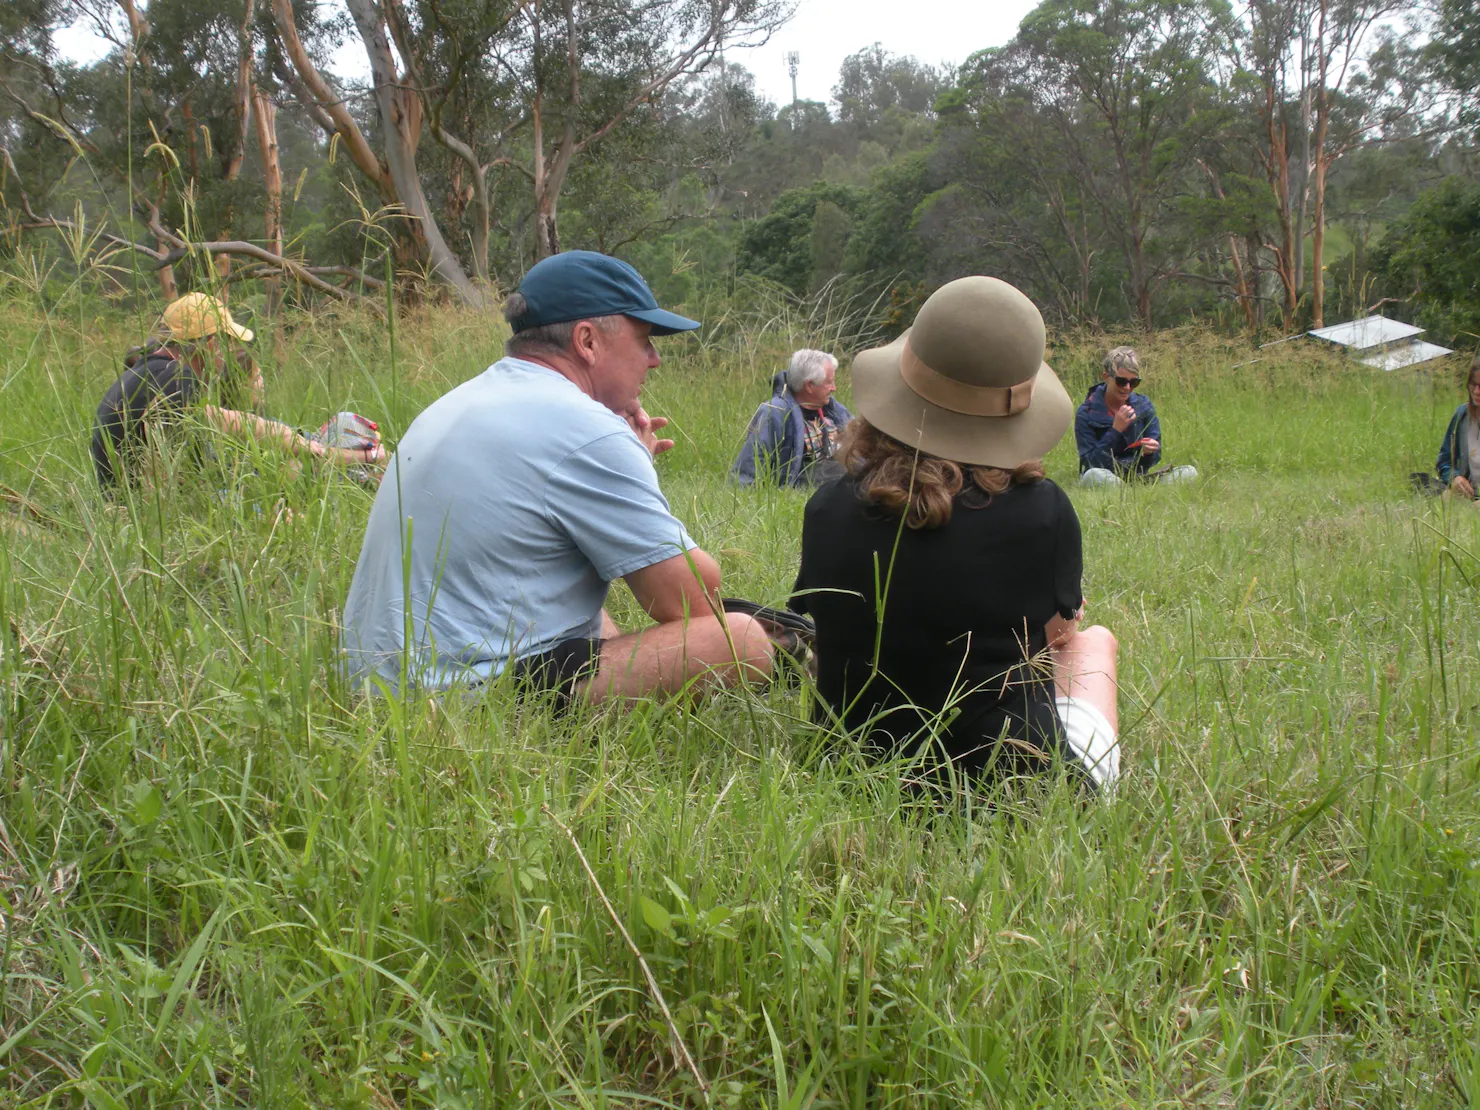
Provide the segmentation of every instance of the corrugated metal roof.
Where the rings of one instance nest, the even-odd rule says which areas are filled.
[[[1424,329],[1389,319],[1379,314],[1310,331],[1310,336],[1359,351],[1365,351],[1406,340],[1421,334]]]
[[[1421,363],[1453,353],[1451,349],[1424,341],[1415,341],[1388,349],[1361,359],[1363,364],[1389,371]]]

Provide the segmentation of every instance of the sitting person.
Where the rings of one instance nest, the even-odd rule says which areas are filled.
[[[1111,349],[1104,358],[1103,381],[1090,389],[1074,417],[1082,485],[1115,485],[1133,479],[1173,482],[1197,478],[1196,467],[1184,465],[1153,473],[1153,469],[1161,459],[1161,429],[1153,404],[1147,397],[1134,391],[1142,382],[1138,356],[1134,349],[1124,346]]]
[[[1041,458],[1068,429],[1073,403],[1043,358],[1046,333],[1040,312],[1023,293],[996,278],[968,277],[941,286],[923,305],[912,329],[893,344],[858,354],[853,369],[858,416],[847,430],[839,456],[847,475],[818,489],[805,509],[800,567],[790,605],[814,618],[819,713],[872,738],[875,750],[891,756],[924,739],[970,779],[998,769],[1044,769],[1057,760],[1095,787],[1109,788],[1118,776],[1115,638],[1103,627],[1080,628],[1082,555],[1080,525],[1068,496],[1044,475]]]
[[[697,328],[699,323],[661,309],[637,271],[613,257],[573,250],[546,258],[530,269],[503,309],[513,331],[503,359],[432,403],[416,418],[398,445],[373,506],[343,614],[342,643],[349,679],[399,692],[478,686],[510,670],[520,691],[545,690],[557,703],[633,698],[703,684],[765,680],[771,672],[772,646],[765,626],[748,615],[718,613],[720,567],[690,536],[660,491],[654,458],[674,445],[657,434],[668,422],[645,413],[639,391],[660,360],[650,338]],[[603,609],[610,584],[620,577],[656,625],[624,635]]]
[[[178,429],[193,409],[203,424],[229,434],[251,438],[294,455],[309,455],[342,465],[358,467],[383,461],[386,456],[374,425],[363,421],[368,433],[359,447],[336,447],[302,435],[286,425],[254,414],[265,398],[264,377],[245,350],[223,343],[225,336],[247,344],[254,332],[235,322],[225,304],[204,293],[190,293],[172,302],[161,316],[160,336],[125,355],[124,372],[106,392],[97,410],[90,450],[99,484],[105,493],[112,493],[120,483],[142,479],[152,462],[147,447],[160,446],[171,428]]]
[[[732,469],[739,483],[747,486],[761,479],[787,486],[814,485],[835,474],[829,474],[839,432],[852,418],[848,410],[835,399],[837,359],[824,351],[804,349],[794,352],[787,370],[772,376],[773,396],[759,407],[747,428],[746,439]]]
[[[1442,489],[1470,499],[1476,499],[1477,481],[1480,481],[1480,354],[1471,363],[1466,379],[1466,401],[1460,404],[1449,421],[1436,461],[1436,471]]]

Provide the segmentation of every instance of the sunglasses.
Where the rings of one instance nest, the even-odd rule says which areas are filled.
[[[1129,378],[1116,375],[1114,379],[1117,385],[1124,389],[1134,389],[1141,383],[1142,378],[1138,376]]]

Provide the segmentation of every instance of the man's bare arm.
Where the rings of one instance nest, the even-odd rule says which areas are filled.
[[[656,622],[663,623],[677,621],[696,615],[711,615],[718,601],[721,577],[719,566],[712,556],[697,547],[686,552],[626,575],[624,579],[638,603]]]

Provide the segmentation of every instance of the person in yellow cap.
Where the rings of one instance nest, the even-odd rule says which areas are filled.
[[[226,305],[209,294],[194,292],[174,300],[162,314],[158,336],[125,355],[125,369],[98,404],[90,451],[100,485],[106,493],[139,476],[151,438],[193,411],[208,425],[221,431],[277,447],[291,455],[309,455],[347,466],[379,465],[386,458],[377,436],[354,448],[332,447],[308,438],[284,424],[257,415],[266,395],[261,370],[241,346],[254,338],[252,330],[235,321]]]

